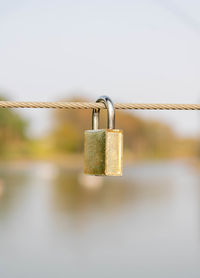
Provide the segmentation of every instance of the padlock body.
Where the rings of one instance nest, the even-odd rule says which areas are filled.
[[[85,130],[84,155],[85,163],[84,167],[84,171],[86,174],[95,175],[118,176],[122,176],[122,170],[123,148],[123,135],[122,130],[116,129],[100,129],[96,130]]]

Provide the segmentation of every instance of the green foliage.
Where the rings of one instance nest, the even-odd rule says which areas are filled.
[[[176,136],[170,127],[157,121],[149,120],[145,120],[135,116],[133,113],[129,113],[116,111],[116,127],[124,130],[124,143],[125,151],[129,153],[134,158],[155,158],[170,157],[177,154],[181,155],[184,154],[184,149],[180,146],[184,144],[186,153],[191,155],[192,151],[189,141],[187,143]],[[51,139],[56,153],[66,154],[70,152],[75,153],[83,152],[84,130],[91,129],[92,118],[92,114],[91,110],[63,110],[55,110],[53,114],[54,123],[51,134]],[[100,128],[106,128],[107,113],[104,109],[100,114]],[[84,101],[86,100],[76,98],[69,101]]]
[[[27,139],[26,133],[27,127],[27,122],[18,114],[16,110],[6,109],[0,109],[0,158],[13,158],[17,157],[36,158],[49,158],[57,156],[60,158],[64,155],[71,153],[76,154],[83,153],[84,139],[84,130],[91,129],[92,121],[92,110],[72,110],[62,109],[54,110],[52,117],[52,129],[49,135],[38,140],[33,140]],[[189,138],[183,139],[176,136],[170,127],[157,121],[147,120],[137,117],[132,113],[116,111],[116,127],[124,130],[124,143],[125,153],[129,155],[130,159],[151,158],[165,158],[175,156],[183,156],[194,155],[198,156],[200,152],[198,140]],[[106,128],[107,114],[105,109],[100,114],[100,128]],[[87,101],[79,98],[70,100],[73,101]],[[0,100],[4,100],[1,96]]]
[[[67,122],[65,126],[60,126],[56,129],[54,133],[55,143],[55,148],[63,152],[76,152],[80,151],[80,149],[81,141],[79,132],[76,127],[72,124],[68,123]]]
[[[1,157],[7,155],[12,152],[18,152],[20,148],[21,150],[22,144],[26,139],[26,133],[27,123],[18,113],[13,110],[9,109],[3,109],[5,108],[1,109],[0,110],[0,153]],[[6,100],[2,97],[0,97],[0,100]]]

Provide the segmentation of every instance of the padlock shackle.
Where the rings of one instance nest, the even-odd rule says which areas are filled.
[[[104,104],[107,109],[107,123],[108,129],[114,129],[115,127],[115,112],[114,105],[111,99],[107,96],[102,96],[98,98],[96,102],[100,102],[104,103]],[[92,118],[92,128],[93,130],[97,130],[99,127],[99,118],[100,110],[99,108],[97,109],[93,109]]]

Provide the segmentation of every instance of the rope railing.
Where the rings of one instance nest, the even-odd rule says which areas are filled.
[[[91,109],[96,108],[105,109],[105,107],[103,103],[90,102],[28,102],[4,101],[0,101],[0,108],[43,108],[64,109]],[[170,104],[148,103],[115,103],[114,105],[115,109],[123,110],[127,109],[140,110],[200,110],[200,104]]]

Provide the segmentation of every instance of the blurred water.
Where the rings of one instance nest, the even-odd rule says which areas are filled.
[[[127,167],[122,178],[101,178],[84,176],[77,170],[66,170],[64,167],[49,163],[42,163],[6,164],[0,166],[0,278],[65,277],[116,277],[183,277],[200,277],[200,270],[199,261],[200,255],[199,226],[200,186],[199,173],[185,162],[174,161],[172,162],[143,163]]]

